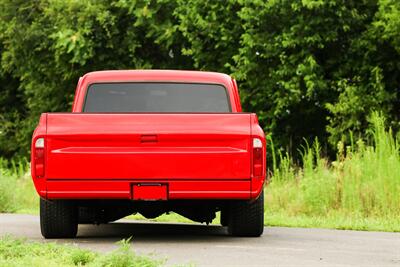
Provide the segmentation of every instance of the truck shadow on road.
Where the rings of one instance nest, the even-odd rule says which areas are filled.
[[[124,238],[128,238],[132,236],[135,240],[162,241],[180,240],[182,241],[186,240],[190,241],[197,240],[207,240],[214,239],[229,238],[227,228],[218,225],[184,224],[156,223],[138,222],[118,222],[102,225],[79,225],[78,235],[77,238],[91,239],[114,240],[116,241]]]

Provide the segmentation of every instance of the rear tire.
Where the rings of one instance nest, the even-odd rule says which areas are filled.
[[[228,230],[231,235],[236,236],[252,237],[256,237],[260,236],[263,232],[264,226],[264,197],[263,190],[257,200],[249,201],[243,201],[232,203],[230,208],[230,212]]]
[[[77,207],[66,201],[57,200],[51,201],[45,200],[41,198],[40,201],[40,220],[41,232],[44,238],[72,238],[76,237],[78,225],[78,211]]]

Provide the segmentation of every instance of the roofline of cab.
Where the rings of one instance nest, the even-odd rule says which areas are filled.
[[[216,72],[184,70],[105,70],[99,71],[90,72],[80,77],[76,90],[72,112],[81,112],[83,105],[83,99],[86,94],[86,90],[90,84],[97,83],[124,82],[165,82],[188,83],[202,83],[221,84],[226,88],[233,108],[232,112],[240,112],[241,110],[240,102],[236,94],[238,94],[235,82],[229,75]]]

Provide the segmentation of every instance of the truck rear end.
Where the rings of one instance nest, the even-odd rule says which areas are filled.
[[[215,213],[221,211],[221,224],[227,227],[233,235],[246,236],[260,236],[263,228],[263,198],[262,191],[265,178],[265,139],[255,114],[237,112],[241,110],[235,82],[226,75],[212,73],[190,72],[172,72],[127,71],[123,72],[98,72],[86,76],[78,83],[73,113],[43,113],[32,140],[32,177],[41,199],[41,229],[44,237],[72,237],[76,235],[78,223],[106,223],[137,212],[148,218],[154,218],[166,212],[172,211],[199,222],[210,223],[215,217]]]

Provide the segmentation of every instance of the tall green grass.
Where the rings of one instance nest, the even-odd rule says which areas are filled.
[[[280,159],[280,164],[273,163],[273,174],[269,186],[266,190],[266,213],[267,223],[274,225],[324,227],[351,229],[400,231],[400,169],[399,140],[393,136],[391,130],[385,130],[385,120],[376,113],[371,116],[371,128],[367,135],[368,142],[361,139],[346,148],[342,143],[338,143],[338,153],[335,161],[330,162],[321,156],[321,148],[317,139],[312,146],[306,145],[302,150],[302,158],[301,167],[295,165],[289,155],[273,155],[274,160]]]
[[[27,212],[31,213],[36,211],[38,206],[38,199],[30,176],[29,167],[29,163],[24,159],[14,160],[8,161],[4,159],[0,158],[0,212]]]

